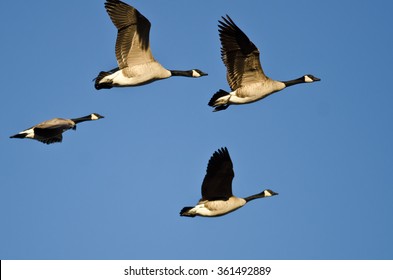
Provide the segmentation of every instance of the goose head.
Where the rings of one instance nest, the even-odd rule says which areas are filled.
[[[191,69],[192,75],[192,77],[196,78],[204,76],[206,76],[209,74],[202,72],[204,71],[202,71],[198,69],[193,69],[192,71]]]
[[[316,77],[311,74],[308,74],[303,76],[305,84],[306,83],[310,83],[318,81],[322,80],[321,79]]]
[[[269,189],[268,189],[264,190],[264,191],[260,193],[261,197],[268,197],[278,195],[278,193],[271,190]]]
[[[90,119],[93,120],[97,120],[105,117],[97,113],[93,113],[91,114],[90,115]]]

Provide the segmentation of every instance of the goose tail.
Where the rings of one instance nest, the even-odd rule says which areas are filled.
[[[193,207],[184,207],[180,212],[180,216],[193,217],[197,216],[196,215],[189,212],[192,208],[193,210]]]
[[[226,104],[227,100],[226,101],[222,100],[219,100],[220,98],[231,95],[230,94],[230,93],[221,89],[213,95],[208,104],[209,106],[214,107],[215,107],[214,112],[224,110],[228,108],[230,104]],[[229,101],[229,98],[228,99]]]
[[[101,71],[95,79],[92,80],[95,81],[95,88],[96,90],[105,89],[109,89],[113,87],[112,85],[112,81],[109,81],[101,82],[101,80],[112,73],[110,72]]]
[[[20,133],[10,136],[10,138],[24,138],[29,134],[27,133]]]

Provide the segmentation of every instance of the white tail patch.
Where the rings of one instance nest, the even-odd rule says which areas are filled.
[[[19,133],[19,134],[23,134],[25,133],[28,134],[24,137],[26,138],[33,138],[35,137],[34,130],[35,129],[31,128],[26,130],[25,130]]]

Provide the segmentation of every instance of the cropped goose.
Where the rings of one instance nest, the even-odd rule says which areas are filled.
[[[57,142],[62,142],[62,133],[70,129],[76,130],[76,124],[86,121],[96,120],[100,119],[104,117],[96,113],[91,114],[83,117],[71,119],[56,118],[49,120],[43,122],[25,130],[18,133],[9,138],[27,138],[34,139],[46,144],[51,144]]]
[[[95,88],[98,90],[103,88],[108,89],[114,87],[138,86],[146,84],[173,76],[181,76],[197,78],[208,75],[197,69],[184,71],[178,70],[167,70],[158,62],[154,58],[151,51],[149,43],[150,22],[137,10],[133,7],[121,1],[115,0],[106,0],[105,7],[107,12],[118,31],[115,49],[118,67],[106,72],[102,71],[95,79]]]
[[[224,215],[233,211],[243,206],[248,202],[254,199],[268,197],[279,194],[269,189],[267,189],[258,194],[253,195],[245,198],[240,198],[232,195],[232,181],[234,177],[233,165],[229,154],[227,148],[222,148],[215,152],[214,152],[208,163],[206,174],[202,184],[202,197],[196,206],[190,207],[185,207],[181,210],[180,215],[190,217],[201,216],[212,217]]]
[[[230,93],[220,89],[211,99],[208,105],[214,107],[215,111],[226,110],[230,104],[245,104],[254,102],[264,98],[289,86],[304,83],[309,83],[321,80],[310,74],[301,77],[290,81],[279,81],[273,80],[265,75],[259,59],[260,53],[256,46],[251,42],[245,33],[235,24],[228,14],[226,18],[222,17],[223,21],[219,21],[219,35],[221,43],[221,57],[227,69],[227,80],[232,91]]]

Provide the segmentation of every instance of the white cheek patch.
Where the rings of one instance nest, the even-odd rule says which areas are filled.
[[[308,83],[314,82],[314,80],[310,78],[310,77],[306,75],[304,78],[305,82]]]
[[[201,77],[201,76],[197,71],[193,70],[192,71],[192,77]]]
[[[91,115],[91,120],[98,120],[99,118],[94,114]]]
[[[264,193],[265,197],[269,197],[273,195],[269,192],[265,190]]]

